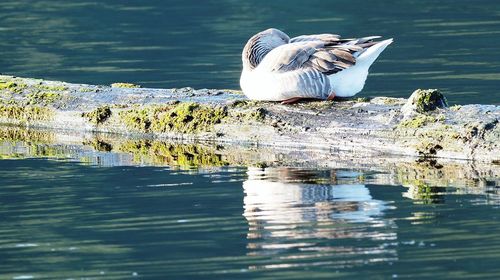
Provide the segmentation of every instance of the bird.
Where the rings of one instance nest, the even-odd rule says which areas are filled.
[[[381,36],[373,36],[357,38],[343,38],[335,34],[325,34],[303,35],[291,38],[284,32],[275,28],[269,28],[254,35],[248,40],[242,51],[242,61],[243,67],[240,79],[240,85],[244,94],[251,100],[270,101],[280,101],[284,104],[295,103],[303,99],[315,99],[332,100],[336,97],[352,97],[363,89],[370,67],[384,49],[393,42],[392,38],[380,41],[376,41]]]

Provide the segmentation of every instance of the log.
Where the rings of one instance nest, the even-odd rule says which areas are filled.
[[[500,107],[493,105],[467,105],[447,107],[445,97],[437,90],[416,90],[408,99],[383,97],[328,101],[312,101],[289,105],[283,105],[279,103],[250,101],[238,91],[230,90],[179,88],[181,89],[153,89],[125,83],[116,83],[110,86],[86,85],[0,75],[0,123],[3,125],[50,129],[58,132],[67,131],[86,133],[109,133],[130,137],[161,140],[174,139],[185,141],[199,141],[240,146],[255,146],[292,151],[301,150],[325,150],[359,158],[378,158],[387,156],[454,159],[471,160],[488,164],[500,164],[500,129],[498,122],[500,115]]]

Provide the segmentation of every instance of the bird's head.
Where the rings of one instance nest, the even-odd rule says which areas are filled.
[[[279,30],[274,28],[270,28],[260,32],[251,37],[246,44],[243,50],[242,55],[243,65],[245,69],[254,69],[258,65],[265,55],[275,48],[285,44],[289,43],[290,39],[288,35],[283,32]]]
[[[270,28],[256,34],[256,35],[259,39],[259,41],[263,44],[265,44],[268,49],[273,49],[284,44],[285,44],[289,43],[290,39],[288,35],[280,30],[279,30],[275,28]]]

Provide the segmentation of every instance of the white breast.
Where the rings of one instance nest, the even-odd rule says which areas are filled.
[[[294,91],[294,87],[296,88],[293,81],[286,83],[286,75],[281,73],[272,73],[265,71],[260,71],[256,69],[252,71],[246,70],[243,71],[240,79],[240,85],[243,91],[248,98],[253,100],[274,101],[279,101],[287,99],[291,91]]]

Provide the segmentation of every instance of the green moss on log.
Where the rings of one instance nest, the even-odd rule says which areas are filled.
[[[416,109],[418,113],[423,113],[434,110],[437,108],[444,108],[448,106],[447,101],[443,94],[439,90],[435,89],[430,89],[426,90],[418,89],[415,101]]]
[[[369,101],[374,104],[380,104],[392,106],[395,105],[400,105],[405,103],[406,101],[405,99],[399,98],[390,97],[386,97],[380,96],[382,97],[375,97],[370,99]]]
[[[51,120],[54,114],[53,110],[45,107],[33,106],[28,106],[8,105],[0,104],[0,117],[17,120],[18,121],[25,122],[41,120]]]
[[[258,107],[257,108],[253,108],[245,110],[231,112],[231,118],[238,120],[242,122],[261,122],[265,119],[267,112],[264,108]]]
[[[21,93],[28,87],[27,84],[20,82],[10,81],[6,81],[0,80],[0,90],[5,91],[7,91],[11,93],[17,93],[17,94]]]
[[[149,132],[151,124],[152,113],[150,108],[144,109],[132,109],[120,112],[119,114],[120,118],[127,127],[131,129],[138,130],[144,132]]]
[[[79,90],[77,91],[85,93],[86,92],[96,92],[97,89],[93,88],[85,87],[81,87],[77,89]]]
[[[354,102],[359,103],[370,102],[371,98],[369,97],[357,97],[359,98],[355,98],[354,101]]]
[[[397,127],[401,129],[409,128],[410,129],[414,129],[423,127],[429,124],[438,123],[443,123],[446,119],[446,118],[444,114],[440,114],[428,115],[419,114],[409,119],[404,119],[399,123]]]
[[[229,102],[228,101],[228,106],[232,107],[233,108],[244,107],[248,106],[249,101],[245,100],[233,100]]]
[[[243,91],[239,90],[229,89],[224,89],[221,91],[226,92],[231,94],[244,95]]]
[[[170,132],[195,133],[207,131],[211,131],[214,125],[220,123],[223,119],[227,117],[227,108],[218,106],[214,107],[191,102],[185,102],[183,103],[174,104],[163,106],[151,106],[144,108],[127,110],[120,112],[120,117],[127,127],[145,132]]]
[[[458,141],[462,136],[453,128],[449,125],[440,124],[442,125],[433,126],[431,129],[425,129],[418,132],[415,136],[419,141],[415,148],[419,153],[421,155],[427,157],[432,157],[436,155],[439,150],[445,149],[449,151],[455,151],[460,152],[463,148],[463,141]]]
[[[95,125],[101,124],[102,123],[106,121],[112,114],[112,112],[109,106],[101,106],[103,107],[99,107],[94,110],[90,112],[82,113],[82,117],[87,119],[87,120]]]
[[[43,84],[37,84],[39,85],[34,85],[33,87],[41,91],[47,91],[56,92],[68,90],[68,87],[61,85],[56,85],[58,84],[53,85]]]
[[[48,105],[60,100],[62,97],[61,93],[55,92],[38,91],[38,92],[29,93],[26,97],[27,99],[26,103],[29,105]]]
[[[136,84],[130,83],[126,83],[119,82],[111,84],[111,87],[116,88],[140,88],[141,86]]]
[[[437,119],[433,116],[420,115],[410,119],[404,120],[399,123],[398,127],[401,128],[419,128],[424,126],[428,123],[433,123],[437,121]]]

